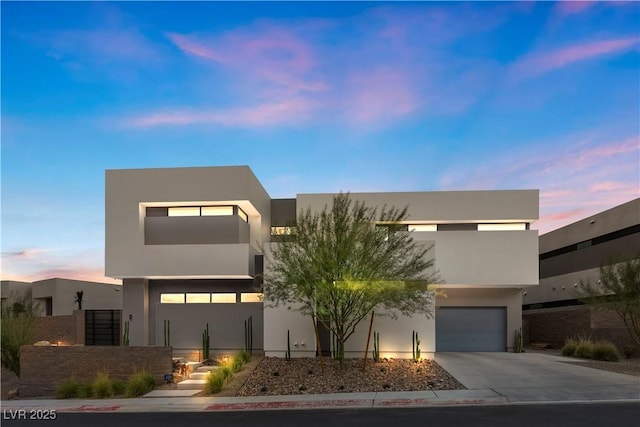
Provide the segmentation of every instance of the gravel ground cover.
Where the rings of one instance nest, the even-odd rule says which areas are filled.
[[[236,393],[237,396],[309,394],[396,391],[443,390],[465,389],[460,383],[434,361],[424,360],[418,362],[396,359],[385,359],[378,362],[368,361],[366,371],[362,373],[363,359],[347,359],[341,371],[337,361],[324,358],[324,373],[322,373],[319,358],[296,358],[289,361],[281,358],[265,357],[256,367],[252,374]]]

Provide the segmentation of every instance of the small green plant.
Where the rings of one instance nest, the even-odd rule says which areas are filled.
[[[252,326],[253,324],[252,320],[252,316],[248,316],[250,317],[244,322],[245,332],[245,352],[249,354],[250,357],[252,355],[253,345],[253,330]]]
[[[80,385],[79,381],[73,378],[62,382],[58,387],[56,393],[56,397],[59,399],[66,399],[79,397],[78,396]]]
[[[89,398],[93,397],[93,391],[92,384],[90,383],[81,382],[79,386],[78,391],[77,397],[80,398]]]
[[[412,357],[414,361],[419,361],[421,358],[420,340],[417,332],[415,331],[416,330],[412,331]]]
[[[202,354],[203,360],[205,360],[209,359],[210,355],[210,342],[209,329],[209,325],[210,324],[206,323],[206,327],[202,334]]]
[[[374,348],[373,351],[373,359],[375,362],[379,362],[380,358],[380,351],[379,336],[379,332],[374,331],[373,336],[374,340],[373,341]]]
[[[587,359],[591,359],[592,357],[592,353],[593,345],[590,341],[584,340],[586,341],[579,341],[576,348],[574,353],[574,357],[582,358]]]
[[[616,347],[611,343],[607,341],[600,341],[592,344],[592,358],[595,360],[618,362],[620,358],[620,355]]]
[[[129,321],[125,321],[124,324],[123,344],[125,346],[129,346],[130,342],[129,337],[129,330],[130,326]]]
[[[113,391],[112,382],[109,377],[108,373],[104,372],[99,372],[94,380],[91,385],[94,398],[106,398],[110,397],[114,394]]]
[[[231,380],[229,379],[233,378],[233,371],[231,367],[227,366],[224,366],[219,369],[218,370],[220,374],[223,378],[226,381]]]
[[[240,372],[242,369],[244,365],[242,358],[237,355],[233,357],[233,360],[231,364],[231,368],[234,373]]]
[[[514,353],[522,353],[524,350],[524,344],[523,340],[522,329],[520,328],[516,330],[515,329],[514,336],[514,348],[513,346]]]
[[[576,350],[578,346],[578,342],[575,338],[572,338],[565,340],[565,343],[561,350],[561,353],[563,356],[570,357],[574,356]]]
[[[633,347],[629,346],[625,346],[623,350],[624,357],[627,359],[629,359],[633,358],[636,353],[635,349]]]
[[[251,358],[251,356],[249,352],[245,350],[240,350],[242,351],[237,352],[235,357],[239,357],[245,364],[249,362]]]
[[[204,390],[205,394],[209,395],[213,394],[218,393],[222,390],[225,380],[225,378],[221,372],[213,372],[212,370],[206,378]]]
[[[287,330],[287,349],[285,355],[285,360],[290,361],[291,359],[290,337],[290,332],[291,331]]]
[[[126,382],[122,380],[112,380],[111,385],[113,393],[116,396],[125,394],[126,386]]]
[[[141,396],[150,392],[155,388],[155,382],[154,378],[150,373],[146,372],[139,372],[130,377],[126,387],[125,392],[127,397],[136,397]]]
[[[164,321],[164,346],[166,347],[170,347],[171,345],[170,326],[170,320],[166,319]]]

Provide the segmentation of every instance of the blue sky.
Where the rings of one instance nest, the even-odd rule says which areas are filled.
[[[394,191],[540,188],[541,219],[533,227],[545,232],[638,197],[640,169],[640,2],[609,2],[334,3],[100,2],[2,2],[1,242],[3,279],[33,280],[62,277],[108,281],[103,275],[104,239],[104,170],[116,168],[249,165],[272,197],[291,197],[303,192]]]

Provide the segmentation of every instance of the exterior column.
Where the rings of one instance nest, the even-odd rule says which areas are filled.
[[[122,329],[124,332],[124,322],[129,321],[129,336],[130,346],[149,346],[149,303],[148,280],[140,278],[123,279],[123,310]]]

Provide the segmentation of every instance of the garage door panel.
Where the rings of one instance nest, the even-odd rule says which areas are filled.
[[[506,350],[506,307],[439,307],[436,314],[436,351],[497,351],[501,352]]]

